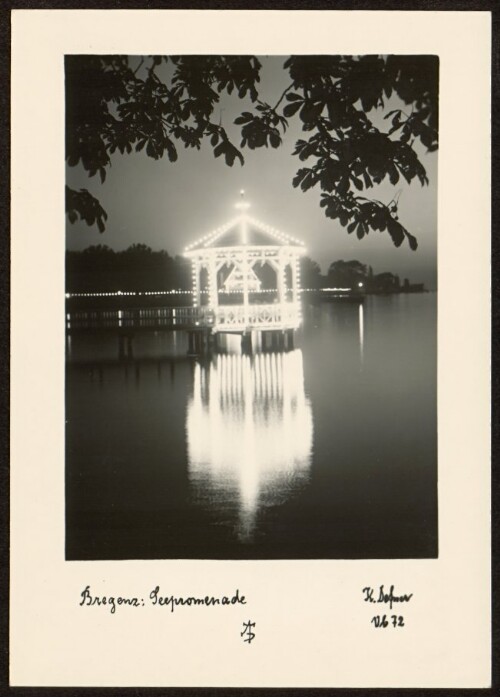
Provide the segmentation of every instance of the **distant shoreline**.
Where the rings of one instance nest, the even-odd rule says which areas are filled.
[[[190,307],[192,303],[192,291],[175,290],[177,291],[137,291],[123,292],[101,291],[82,293],[66,293],[66,310],[105,309],[145,308],[170,307]],[[433,290],[427,289],[406,291],[402,288],[391,292],[371,291],[361,293],[356,291],[339,291],[323,289],[306,289],[300,291],[306,300],[325,302],[340,300],[354,300],[366,297],[373,296],[412,295],[437,293],[437,289]]]

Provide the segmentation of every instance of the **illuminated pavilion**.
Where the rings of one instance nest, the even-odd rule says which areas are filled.
[[[265,347],[270,342],[275,348],[291,348],[293,344],[293,331],[301,324],[300,278],[299,258],[305,251],[304,244],[299,240],[251,217],[248,212],[249,206],[242,191],[240,200],[237,205],[238,215],[223,225],[205,235],[185,249],[185,256],[192,261],[193,306],[197,307],[200,327],[210,328],[212,335],[229,334],[239,334],[254,342],[262,341]]]

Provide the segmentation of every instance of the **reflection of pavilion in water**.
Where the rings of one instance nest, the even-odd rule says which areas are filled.
[[[188,406],[187,429],[189,476],[197,498],[221,513],[233,508],[237,511],[238,525],[237,535],[243,541],[253,541],[258,511],[283,503],[308,481],[312,443],[312,418],[310,404],[304,393],[302,355],[300,349],[287,353],[266,353],[253,356],[224,354],[218,355],[207,365],[197,364],[195,368],[193,396]]]

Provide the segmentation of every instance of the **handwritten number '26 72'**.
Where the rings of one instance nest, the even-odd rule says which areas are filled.
[[[379,615],[373,617],[371,621],[375,628],[387,628],[391,623],[393,627],[401,627],[405,626],[403,616],[399,616],[393,615],[390,616],[390,623],[386,615]]]

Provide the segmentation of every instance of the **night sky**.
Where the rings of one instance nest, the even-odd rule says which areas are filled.
[[[354,259],[372,265],[375,273],[390,271],[414,282],[424,282],[429,289],[436,288],[437,206],[437,154],[417,151],[429,177],[429,185],[423,187],[415,180],[411,186],[401,181],[394,187],[388,183],[369,190],[367,195],[388,203],[399,189],[399,221],[418,239],[419,249],[412,253],[407,243],[396,249],[388,234],[371,231],[362,241],[351,235],[336,221],[326,218],[319,206],[320,190],[318,186],[305,193],[292,187],[292,178],[301,165],[299,158],[291,155],[297,138],[303,137],[298,116],[289,120],[290,126],[279,149],[242,150],[246,164],[228,167],[222,158],[216,159],[208,142],[199,150],[187,150],[179,143],[177,162],[171,163],[166,156],[157,162],[143,152],[126,155],[114,154],[104,185],[98,177],[89,178],[82,167],[67,168],[67,184],[73,188],[86,188],[99,199],[108,214],[106,229],[103,234],[81,222],[67,225],[67,248],[78,251],[94,244],[105,244],[118,251],[136,243],[144,243],[154,250],[165,249],[172,255],[180,254],[186,245],[233,217],[240,189],[244,189],[251,206],[249,213],[256,218],[303,240],[307,246],[307,253],[326,271],[330,261]],[[284,57],[260,57],[262,63],[260,99],[274,105],[289,81],[283,67]],[[234,97],[221,97],[220,106],[214,113],[214,120],[220,118],[232,141],[239,147],[239,127],[232,124],[242,110],[252,110],[251,102]],[[383,121],[383,114],[401,105],[392,98],[379,113],[369,115],[380,130],[388,131],[390,121]]]

